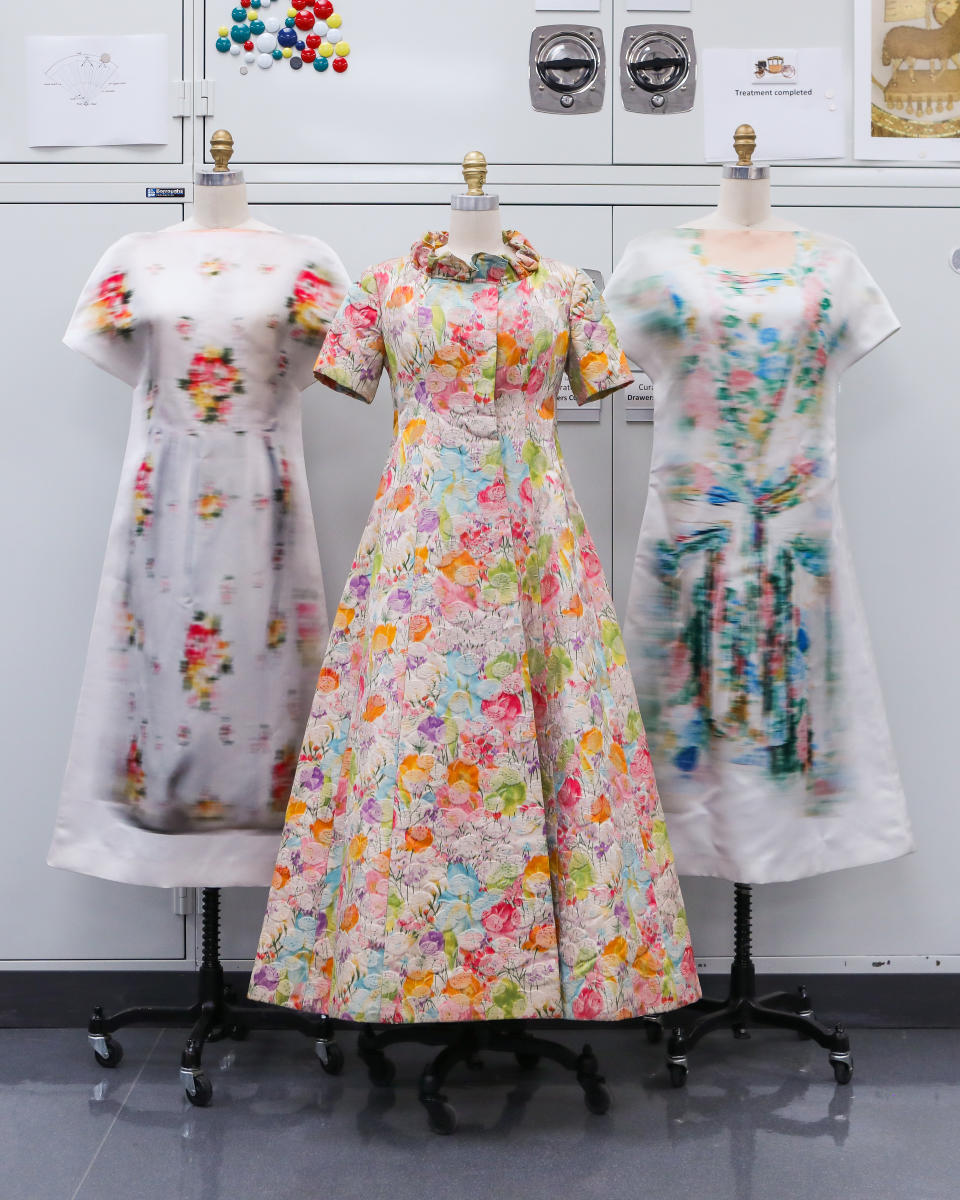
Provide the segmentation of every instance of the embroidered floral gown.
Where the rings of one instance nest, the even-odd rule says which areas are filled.
[[[599,561],[571,487],[556,436],[553,399],[565,369],[580,402],[606,394],[631,380],[602,300],[584,273],[539,257],[518,234],[504,234],[504,256],[476,255],[470,263],[437,254],[447,235],[428,235],[409,255],[374,267],[349,292],[316,364],[319,379],[370,402],[386,361],[395,400],[397,437],[337,613],[303,744],[250,990],[253,998],[367,1022],[407,1022],[536,1017],[619,1018],[676,1008],[700,995],[684,911],[621,638]]]
[[[173,229],[124,237],[106,252],[81,296],[64,341],[134,388],[133,414],[50,863],[116,880],[165,886],[250,885],[267,883],[328,626],[302,447],[299,392],[313,381],[312,364],[349,281],[336,255],[317,239],[288,235],[252,220],[232,230]]]
[[[835,399],[841,373],[899,327],[895,315],[851,248],[833,237],[795,234],[795,258],[789,270],[759,274],[735,274],[706,262],[699,229],[683,228],[639,238],[629,246],[605,291],[626,351],[654,380],[656,428],[652,467],[624,631],[681,872],[756,883],[797,878],[899,856],[912,848],[910,828],[838,502],[836,483]]]

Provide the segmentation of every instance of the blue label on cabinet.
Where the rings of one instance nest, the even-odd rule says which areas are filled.
[[[171,199],[181,199],[185,198],[185,187],[146,187],[146,198]]]

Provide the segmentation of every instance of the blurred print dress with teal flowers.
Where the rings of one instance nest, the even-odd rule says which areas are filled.
[[[889,305],[849,245],[833,238],[799,232],[776,235],[791,241],[792,262],[783,271],[743,272],[716,265],[706,251],[703,230],[687,227],[639,238],[628,247],[605,293],[627,354],[654,382],[655,437],[650,482],[630,591],[624,634],[681,872],[755,883],[792,879],[899,856],[912,849],[911,833],[843,525],[836,490],[836,394],[841,373],[899,327]],[[716,232],[717,245],[744,235]]]
[[[441,253],[447,235],[429,233],[409,254],[368,270],[344,301],[316,364],[318,377],[336,390],[371,401],[386,361],[394,397],[396,438],[337,613],[304,739],[250,989],[252,998],[369,1023],[523,1018],[619,1019],[673,1009],[698,999],[699,989],[683,905],[621,637],[599,560],[573,493],[557,438],[553,407],[564,370],[580,403],[621,388],[631,380],[602,299],[584,273],[539,256],[519,234],[505,232],[503,255],[476,254],[469,262]]]
[[[231,230],[184,226],[126,236],[107,250],[84,289],[63,340],[133,389],[132,418],[49,863],[118,881],[159,886],[251,886],[267,884],[328,624],[301,434],[301,391],[313,382],[312,364],[350,281],[339,259],[325,243],[250,220]]]

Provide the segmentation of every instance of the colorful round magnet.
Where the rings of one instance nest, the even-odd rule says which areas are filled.
[[[237,43],[242,43],[247,40],[248,34],[248,29],[246,25],[235,24],[231,29],[230,34],[231,39]]]
[[[317,57],[313,63],[314,69],[321,72],[327,70],[329,65],[328,59],[324,57]]]
[[[293,53],[292,47],[288,46],[284,46],[281,52],[284,58],[288,58],[292,57]]]
[[[297,70],[301,69],[303,64],[301,58],[298,56],[293,56],[290,60],[290,65],[292,69]]]
[[[265,29],[265,23],[261,20],[255,19],[249,23],[249,28],[251,35],[255,37],[263,33]]]
[[[334,47],[329,41],[323,40],[318,48],[318,54],[326,58],[331,57],[334,53]]]
[[[283,23],[281,19],[274,17],[269,17],[264,21],[267,32],[275,34],[283,27]]]
[[[332,66],[334,70],[340,73],[345,72],[349,66],[346,58],[338,57],[333,60]]]
[[[272,58],[277,61],[283,57],[283,51],[278,47],[272,51]]]
[[[305,41],[308,48],[315,50],[322,43],[323,38],[314,32],[306,37]]]
[[[226,53],[230,50],[231,42],[229,38],[221,36],[216,39],[216,49],[222,53]]]
[[[307,48],[301,52],[302,60],[307,63],[313,63],[317,58],[315,49]]]
[[[262,52],[269,53],[276,49],[277,45],[277,39],[275,35],[271,33],[263,33],[257,38],[256,45],[258,50]]]
[[[326,20],[334,11],[334,7],[330,0],[315,0],[314,9],[318,17],[322,20]]]
[[[350,54],[350,46],[348,42],[344,41],[338,41],[335,46],[336,54],[340,56],[345,57]]]
[[[329,16],[325,18],[329,27],[333,29],[339,28],[342,24],[342,17],[337,12],[332,12]]]
[[[295,24],[297,28],[305,31],[313,28],[316,19],[314,13],[305,11],[297,14],[295,20]]]
[[[233,42],[230,47],[230,54],[234,56],[239,56],[242,52],[240,44]]]
[[[248,40],[243,43],[243,49],[248,52],[253,50],[254,46],[254,42],[252,40]]]
[[[260,68],[265,69],[272,67],[273,63],[272,55],[268,53],[261,53],[257,59],[257,64]]]
[[[238,22],[245,21],[247,17],[247,14],[244,8],[238,6],[233,9],[231,15],[234,22]]]

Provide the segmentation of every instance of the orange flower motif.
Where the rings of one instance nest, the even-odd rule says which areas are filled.
[[[594,755],[602,748],[603,740],[602,732],[599,728],[593,727],[586,731],[580,741],[580,745],[583,752],[588,755]]]
[[[346,631],[353,619],[356,610],[339,605],[334,620],[334,629],[341,631]]]
[[[371,652],[375,654],[384,652],[392,646],[396,635],[396,627],[391,624],[382,624],[375,627],[371,640]]]
[[[555,398],[549,393],[544,399],[538,410],[538,414],[542,419],[547,420],[551,419],[555,413]]]
[[[443,378],[452,381],[471,360],[465,349],[457,343],[448,343],[438,347],[430,364]]]
[[[663,956],[661,952],[655,952],[652,948],[644,946],[639,949],[631,964],[632,968],[645,978],[652,978],[657,976]]]
[[[543,951],[553,948],[557,943],[555,926],[551,923],[532,926],[528,937],[523,944],[523,949]]]
[[[333,818],[327,820],[318,819],[311,824],[310,829],[311,835],[314,841],[318,844],[328,846],[332,844],[333,834]]]
[[[455,555],[449,554],[444,557],[439,565],[440,572],[453,582],[464,587],[474,586],[480,578],[480,569],[476,561],[465,549],[464,550]]]
[[[356,925],[359,919],[359,912],[356,904],[351,904],[345,910],[340,923],[340,929],[343,931],[348,931]]]
[[[603,956],[609,956],[625,962],[627,957],[628,947],[626,939],[622,935],[615,938],[604,946],[603,951]]]
[[[430,617],[425,614],[416,614],[410,617],[409,628],[410,637],[414,642],[423,640],[431,630],[432,624]]]
[[[410,302],[413,296],[413,288],[409,286],[397,286],[393,290],[386,302],[386,307],[398,308]]]
[[[368,843],[367,837],[362,834],[356,834],[350,841],[347,855],[348,861],[355,861],[361,858]]]
[[[584,611],[584,607],[581,599],[579,595],[574,595],[569,607],[562,609],[562,614],[566,616],[582,617]]]
[[[416,574],[426,573],[427,569],[428,551],[426,547],[420,547],[415,549],[414,558],[414,570]]]
[[[277,890],[284,888],[289,881],[290,877],[290,871],[288,867],[278,865],[274,871],[272,881],[272,887]]]
[[[479,790],[479,769],[477,765],[458,758],[453,760],[448,766],[448,782],[452,786],[462,783],[466,783],[473,792]]]
[[[605,793],[601,793],[594,801],[590,809],[590,818],[592,822],[601,823],[611,818],[611,808],[608,797]]]
[[[580,369],[583,379],[589,383],[595,384],[609,372],[609,362],[606,352],[600,352],[588,352],[580,361]]]
[[[523,356],[523,351],[512,334],[505,331],[498,331],[497,338],[497,351],[498,365],[507,368],[518,365]]]
[[[317,690],[324,694],[328,694],[338,689],[340,681],[338,673],[331,668],[325,667],[319,672],[317,683]]]
[[[363,714],[363,720],[370,722],[374,721],[386,711],[386,701],[381,695],[374,693],[368,699]]]
[[[612,742],[609,752],[609,759],[614,771],[619,774],[627,774],[627,766],[625,754],[621,745],[616,742]]]
[[[528,893],[542,890],[550,880],[550,865],[547,855],[534,855],[527,863],[523,871],[524,891]]]
[[[411,999],[422,999],[432,995],[435,974],[431,971],[410,970],[404,980],[403,987],[404,994]]]
[[[400,512],[404,511],[412,504],[414,492],[413,487],[409,484],[405,484],[398,488],[394,494],[389,506]]]
[[[286,809],[286,820],[291,820],[301,815],[306,812],[306,805],[305,801],[291,797]]]
[[[408,828],[405,832],[404,839],[406,848],[415,853],[424,851],[432,845],[434,839],[431,831],[427,826],[419,825]]]
[[[483,992],[484,986],[471,971],[461,969],[450,974],[443,990],[444,994],[451,996],[465,997],[471,1001]]]
[[[420,441],[426,429],[426,420],[422,418],[417,418],[408,422],[403,431],[403,440],[405,444],[412,445]]]
[[[398,782],[401,789],[409,793],[421,791],[428,784],[435,762],[434,756],[427,754],[412,754],[405,757],[400,764],[398,770]]]

